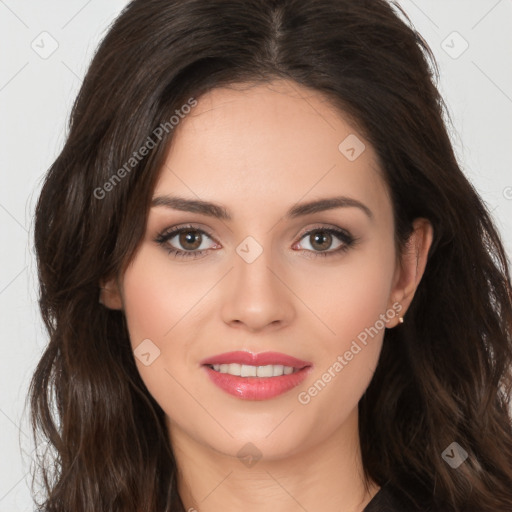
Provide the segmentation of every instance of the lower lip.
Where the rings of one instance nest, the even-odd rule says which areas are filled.
[[[292,389],[302,383],[312,368],[311,366],[306,367],[292,374],[275,377],[240,377],[218,372],[207,366],[203,366],[212,382],[229,394],[241,399],[250,400],[266,400],[280,395]]]

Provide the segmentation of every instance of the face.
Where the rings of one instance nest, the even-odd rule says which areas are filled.
[[[385,328],[395,327],[408,302],[403,276],[398,272],[392,206],[373,148],[320,94],[287,82],[275,82],[271,85],[217,89],[199,98],[198,103],[178,126],[154,192],[145,237],[120,282],[118,306],[124,310],[138,370],[148,389],[166,413],[171,436],[187,438],[222,453],[234,456],[249,441],[266,457],[273,460],[311,448],[338,433],[357,412],[357,404],[375,372]],[[216,355],[240,351],[254,354],[277,353],[252,365],[250,357],[237,362],[239,355],[224,359],[225,367],[209,367],[202,363]],[[219,206],[205,210],[187,207],[187,201],[205,201]],[[301,205],[342,197],[336,205],[305,208]],[[259,374],[275,376],[260,377],[253,366],[271,366]],[[236,377],[216,370],[253,375]],[[303,362],[282,360],[287,355]],[[115,308],[115,298],[106,301]],[[179,204],[170,196],[184,199]]]

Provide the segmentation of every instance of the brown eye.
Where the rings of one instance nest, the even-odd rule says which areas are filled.
[[[202,236],[199,231],[195,230],[191,230],[187,231],[179,233],[179,243],[183,249],[188,250],[197,250],[201,244],[202,240]]]
[[[308,257],[317,256],[332,256],[347,251],[357,240],[348,232],[339,228],[315,228],[303,234],[301,240],[304,240],[298,245],[302,246],[302,251],[308,253]]]
[[[155,242],[165,248],[169,253],[176,257],[184,258],[189,257],[197,258],[202,256],[210,250],[218,248],[218,245],[210,234],[193,226],[185,226],[161,232],[155,239]],[[210,245],[207,244],[210,240]]]
[[[328,249],[332,243],[333,238],[331,234],[325,231],[318,231],[313,234],[309,235],[310,237],[310,242],[312,247],[320,251]]]

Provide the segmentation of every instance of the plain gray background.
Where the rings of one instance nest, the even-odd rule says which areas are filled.
[[[43,176],[63,145],[69,112],[93,52],[112,21],[127,3],[123,0],[50,0],[43,2],[32,0],[0,0],[0,38],[2,51],[0,63],[1,160],[0,165],[0,312],[2,341],[0,404],[0,512],[22,512],[34,510],[29,490],[32,443],[28,420],[28,409],[23,409],[30,377],[47,341],[37,307],[37,279],[32,247],[33,212]],[[512,0],[401,0],[401,4],[417,29],[430,45],[438,61],[441,75],[439,86],[454,120],[453,143],[463,169],[492,211],[503,237],[509,257],[512,253],[512,171]]]

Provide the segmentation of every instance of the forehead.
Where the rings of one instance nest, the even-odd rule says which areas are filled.
[[[299,201],[341,194],[372,204],[377,211],[391,208],[385,184],[381,177],[377,157],[372,147],[331,103],[319,93],[287,81],[278,81],[271,84],[239,85],[215,89],[200,97],[196,106],[182,119],[177,127],[153,195],[177,193],[230,205],[242,215],[257,211],[261,214],[262,206],[284,203],[290,205]]]

